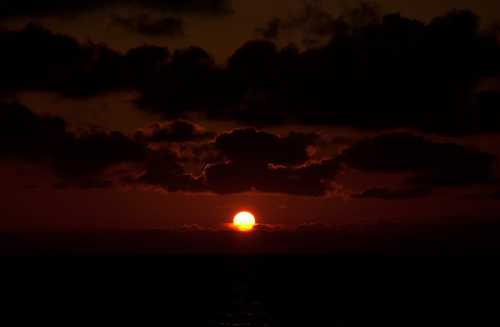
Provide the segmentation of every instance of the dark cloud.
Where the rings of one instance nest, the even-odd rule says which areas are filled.
[[[0,32],[0,40],[4,50],[0,55],[0,63],[3,73],[1,81],[1,90],[6,91],[13,91],[30,89],[54,91],[68,95],[93,95],[99,92],[125,88],[129,86],[125,57],[105,46],[92,44],[82,45],[72,38],[62,35],[53,33],[37,25],[29,25],[20,31],[8,31]]]
[[[182,149],[180,158],[172,153],[166,154],[149,163],[147,172],[140,181],[146,184],[159,186],[170,191],[211,192],[222,194],[230,194],[254,191],[258,192],[316,196],[325,195],[329,189],[331,180],[336,173],[337,166],[329,162],[313,163],[304,163],[309,160],[308,147],[314,144],[319,136],[312,134],[290,133],[286,138],[276,135],[251,129],[240,129],[219,135],[215,142],[192,148],[190,154],[196,158],[204,158],[204,168],[201,175],[197,178],[185,173],[179,162],[187,163],[194,159],[186,157],[186,149]]]
[[[478,30],[478,18],[471,13],[458,11],[436,19],[427,25],[395,15],[385,16],[381,22],[352,30],[349,34],[333,38],[331,42],[323,48],[306,52],[299,58],[299,65],[304,65],[300,83],[291,85],[290,98],[286,103],[291,105],[289,110],[296,113],[301,121],[313,123],[324,123],[361,128],[380,128],[408,127],[448,134],[468,132],[476,128],[471,118],[478,114],[473,109],[473,87],[480,77],[498,73],[498,62],[492,57],[498,54],[498,44],[482,37]]]
[[[321,162],[308,164],[298,167],[270,167],[268,174],[263,176],[266,178],[262,180],[262,184],[256,188],[262,192],[273,193],[278,193],[307,196],[324,196],[333,190],[333,181],[339,171],[339,166],[336,160],[326,160]]]
[[[145,128],[140,130],[135,133],[135,139],[141,142],[193,142],[197,141],[208,140],[215,137],[215,133],[206,130],[202,127],[191,122],[179,120],[179,121],[159,123],[155,123]]]
[[[222,98],[219,92],[225,92],[223,87],[230,84],[223,81],[222,70],[216,66],[215,62],[212,56],[203,49],[196,47],[190,47],[186,49],[176,50],[169,61],[167,65],[162,66],[159,73],[151,76],[147,84],[140,90],[142,94],[136,102],[137,106],[144,110],[162,114],[167,117],[177,117],[190,112],[200,112],[210,110],[214,110],[220,105],[224,107],[225,102],[229,100],[231,96],[228,88],[227,98]]]
[[[276,40],[282,37],[297,35],[301,38],[302,42],[306,47],[319,44],[326,39],[345,32],[349,25],[357,27],[377,23],[381,17],[379,8],[375,3],[363,1],[356,7],[346,10],[338,16],[324,8],[322,2],[313,0],[303,0],[300,8],[295,12],[289,13],[287,17],[282,18],[276,17],[272,18],[264,27],[260,27],[256,29],[257,35],[272,40]]]
[[[226,155],[228,160],[237,162],[252,163],[278,164],[285,165],[295,165],[305,163],[309,158],[308,147],[315,145],[320,137],[316,134],[290,133],[287,137],[282,137],[251,128],[235,130],[229,133],[225,133],[217,137],[216,142],[216,147]]]
[[[58,170],[69,176],[92,176],[111,166],[131,162],[141,163],[148,157],[149,151],[146,147],[141,144],[137,143],[124,134],[117,132],[93,132],[88,134],[78,135],[69,135],[68,139],[64,148],[61,152],[56,155],[54,164]]]
[[[379,188],[373,188],[360,193],[353,196],[354,198],[361,199],[371,199],[394,200],[400,200],[427,197],[432,194],[432,189],[428,188],[419,188],[399,189],[391,190],[393,189]]]
[[[477,99],[478,121],[478,129],[485,131],[500,131],[500,92],[488,91],[490,92],[483,92],[479,93]]]
[[[0,84],[0,92],[9,92],[14,93],[18,91],[31,90],[53,91],[68,97],[87,97],[107,92],[130,89],[143,90],[154,90],[163,80],[160,76],[171,75],[177,77],[181,76],[183,68],[188,75],[190,66],[202,58],[196,58],[197,53],[203,53],[209,60],[210,56],[200,49],[188,49],[171,54],[168,48],[147,45],[131,49],[124,54],[113,50],[101,44],[87,43],[83,44],[68,36],[51,32],[40,25],[30,24],[23,29],[16,31],[0,31],[0,41],[4,46],[4,50],[0,54],[0,64],[3,74]]]
[[[210,164],[224,162],[224,155],[216,147],[214,142],[203,143],[190,142],[186,143],[180,143],[174,144],[170,143],[169,146],[170,150],[174,152],[178,158],[179,162],[190,171],[197,172],[197,174],[201,174],[207,165]]]
[[[241,129],[219,135],[215,142],[186,149],[178,148],[176,153],[168,149],[153,151],[146,158],[140,154],[138,144],[136,149],[128,138],[118,135],[105,137],[99,134],[92,135],[92,142],[82,137],[72,144],[71,151],[65,149],[65,158],[59,158],[60,171],[67,172],[74,176],[82,176],[88,173],[96,172],[113,163],[136,161],[144,162],[144,173],[136,179],[130,179],[131,183],[158,187],[171,192],[213,192],[219,194],[230,194],[248,192],[274,193],[305,196],[323,196],[334,190],[334,180],[343,166],[367,172],[381,173],[410,174],[405,183],[392,188],[375,188],[353,195],[354,198],[396,200],[430,196],[433,189],[441,187],[459,187],[489,184],[495,181],[492,170],[495,158],[488,154],[456,144],[432,142],[424,138],[404,133],[387,134],[358,142],[345,150],[337,158],[311,163],[307,148],[316,143],[317,135],[294,133],[284,137],[251,129]],[[188,173],[185,167],[196,156],[204,167],[199,175]],[[69,163],[70,169],[63,167],[60,163]],[[105,151],[113,151],[112,155]]]
[[[332,161],[327,161],[315,164],[310,164],[299,167],[275,167],[271,165],[240,162],[228,162],[220,164],[209,165],[204,172],[208,189],[215,193],[224,194],[229,194],[256,191],[256,192],[273,193],[307,196],[324,196],[331,188],[331,183],[338,170],[338,165]]]
[[[158,186],[170,191],[207,192],[212,192],[220,194],[230,194],[248,192],[258,192],[287,194],[307,196],[324,196],[331,188],[331,183],[337,172],[339,165],[334,161],[326,161],[315,163],[309,163],[308,147],[316,143],[318,136],[314,134],[290,133],[286,138],[276,135],[251,129],[240,129],[219,135],[215,142],[179,150],[180,155],[169,152],[158,158],[149,162],[146,174],[140,179],[141,183]],[[196,158],[204,162],[202,172],[198,178],[186,173],[180,163],[188,164]]]
[[[164,67],[171,59],[171,54],[169,48],[147,45],[131,49],[125,55],[126,68],[129,75],[130,84],[135,86],[140,89],[145,89],[151,86],[159,73],[161,72]]]
[[[213,135],[194,125],[183,121],[166,124],[157,124],[131,138],[119,132],[93,131],[77,134],[68,130],[64,121],[58,118],[33,114],[28,108],[16,103],[3,103],[0,112],[0,156],[5,159],[20,159],[50,164],[62,180],[60,185],[86,188],[93,187],[107,187],[117,180],[125,183],[159,187],[172,192],[209,192],[228,194],[253,191],[308,196],[323,196],[334,190],[333,183],[342,166],[366,172],[404,174],[410,175],[405,184],[392,189],[374,188],[353,196],[359,198],[400,199],[428,196],[433,188],[491,184],[495,182],[492,169],[495,159],[492,155],[456,144],[434,142],[425,138],[406,133],[386,134],[360,141],[348,147],[337,158],[315,162],[311,160],[311,148],[317,144],[319,135],[292,132],[285,137],[253,129],[239,129],[219,135],[213,143],[202,143]],[[165,142],[169,146],[156,149],[148,149],[147,142]],[[187,167],[196,167],[197,174],[188,172]]]
[[[133,182],[146,185],[158,187],[166,190],[170,192],[196,192],[207,191],[201,179],[185,172],[184,168],[178,163],[178,159],[174,154],[169,151],[158,151],[148,160],[146,172],[137,180]]]
[[[79,66],[83,66],[85,56],[83,47],[72,38],[62,35],[53,33],[37,25],[29,25],[19,31],[4,31],[0,32],[0,39],[4,49],[0,55],[3,74],[1,81],[2,89],[13,90],[39,87],[43,87],[48,89],[52,87],[59,88],[75,74],[78,70]],[[36,52],[36,56],[32,55]]]
[[[1,87],[5,92],[29,89],[55,91],[68,96],[89,96],[115,90],[134,89],[142,93],[136,104],[142,109],[175,117],[194,112],[205,113],[208,119],[229,119],[261,125],[293,122],[374,129],[409,127],[431,132],[451,134],[499,130],[498,94],[494,92],[475,93],[475,86],[483,77],[498,74],[500,51],[497,41],[479,32],[478,18],[469,12],[455,11],[426,24],[394,15],[385,16],[380,22],[357,26],[352,23],[345,34],[337,35],[324,47],[302,52],[292,47],[280,49],[270,41],[250,41],[235,52],[226,66],[218,66],[204,49],[192,47],[171,53],[167,48],[148,46],[132,49],[123,55],[102,45],[79,43],[69,37],[53,33],[39,26],[30,25],[19,31],[0,31],[0,40],[5,49],[0,54],[2,72]],[[309,150],[318,140],[318,135],[297,133],[281,136],[252,129],[243,129],[221,134],[212,146],[220,155],[206,156],[204,174],[197,178],[185,173],[181,157],[155,155],[149,161],[141,182],[174,190],[206,190],[221,193],[253,191],[308,195],[325,195],[339,162],[353,168],[370,172],[410,173],[414,176],[407,181],[418,190],[447,186],[465,186],[492,182],[493,156],[455,144],[438,143],[408,134],[389,134],[359,142],[348,148],[336,161],[311,164]],[[68,176],[92,175],[124,162],[145,162],[146,146],[120,133],[104,132],[76,135],[67,131],[64,121],[56,118],[36,116],[21,106],[11,103],[2,112],[4,122],[2,156],[53,161],[58,170]],[[185,121],[171,124],[156,124],[138,133],[135,138],[144,142],[184,142],[208,140],[212,135]],[[395,190],[376,189],[365,192],[362,196],[393,198],[414,196],[415,189]]]
[[[262,175],[267,172],[267,165],[260,165],[259,167],[251,165],[238,165],[228,162],[227,163],[208,165],[204,172],[208,187],[216,193],[223,194],[229,194],[255,191],[255,185]]]
[[[250,129],[240,129],[219,135],[215,142],[215,146],[228,161],[208,165],[204,172],[208,189],[214,192],[223,194],[247,192],[253,191],[269,193],[276,193],[311,196],[323,196],[330,190],[331,183],[338,170],[338,165],[332,161],[325,161],[318,163],[307,163],[310,159],[309,147],[314,146],[320,137],[316,134],[291,133],[287,136],[283,137],[249,128]]]
[[[57,189],[62,189],[62,190],[78,188],[84,190],[106,189],[110,188],[114,186],[114,182],[112,180],[108,180],[95,178],[91,178],[87,177],[88,178],[83,178],[73,179],[60,181],[52,185]]]
[[[344,151],[338,159],[350,167],[364,171],[371,172],[398,173],[410,173],[416,175],[407,182],[415,185],[432,187],[449,186],[464,186],[494,182],[493,172],[494,156],[480,151],[455,144],[447,143],[435,143],[424,138],[405,133],[395,133],[382,135],[374,138],[361,141]]]
[[[172,192],[211,192],[226,194],[252,191],[312,196],[325,195],[330,188],[330,183],[337,171],[338,165],[332,161],[309,163],[308,147],[314,144],[319,136],[314,134],[291,133],[285,137],[250,129],[234,131],[220,135],[214,143],[200,144],[196,142],[213,136],[197,126],[186,122],[176,122],[169,124],[157,124],[147,132],[135,137],[139,142],[119,132],[91,131],[77,134],[68,130],[64,121],[58,118],[35,115],[22,104],[1,104],[0,113],[0,156],[5,159],[20,159],[47,163],[54,169],[60,179],[56,187],[103,188],[113,186],[117,182],[135,185],[153,186]],[[205,162],[205,167],[199,177],[188,173],[183,165],[188,159],[177,154],[168,148],[148,149],[146,142],[176,142],[193,141],[195,145],[191,149],[191,155]],[[218,163],[224,157],[232,161]],[[182,155],[187,155],[179,148]]]
[[[25,106],[15,103],[10,104],[2,103],[0,107],[0,158],[27,160],[50,165],[56,173],[60,180],[55,186],[59,188],[106,188],[121,183],[135,185],[140,184],[161,187],[169,191],[205,191],[204,185],[191,175],[186,173],[180,164],[178,156],[167,150],[160,150],[156,151],[148,149],[146,145],[118,132],[100,131],[91,131],[78,134],[68,131],[65,123],[62,119],[48,116],[39,116],[34,114]],[[196,127],[187,123],[182,127],[175,129],[173,123],[171,132],[178,134],[162,135],[151,135],[150,137],[164,140],[167,136],[170,141],[202,136],[204,134],[182,134],[188,132],[198,132],[197,128],[186,132],[183,128],[187,126]]]
[[[478,96],[475,92],[476,85],[483,78],[497,75],[500,71],[500,47],[496,39],[479,31],[479,18],[469,11],[454,11],[445,16],[438,17],[427,24],[392,14],[366,25],[345,20],[347,29],[324,46],[303,52],[291,47],[279,50],[274,43],[267,41],[252,41],[244,45],[231,56],[226,69],[221,69],[187,70],[176,85],[174,74],[170,74],[158,89],[145,90],[145,98],[154,100],[139,102],[146,108],[169,115],[195,111],[206,112],[209,118],[236,120],[259,125],[295,122],[353,127],[367,129],[414,128],[428,132],[453,135],[484,131],[478,122],[481,110],[478,106]],[[190,77],[188,83],[183,80],[186,76]]]
[[[86,97],[117,90],[132,89],[143,89],[157,81],[157,76],[168,63],[171,58],[170,51],[166,48],[154,46],[143,46],[131,49],[125,54],[110,49],[103,45],[90,43],[83,44],[70,37],[52,32],[39,25],[30,24],[18,31],[0,31],[0,41],[5,48],[0,55],[0,64],[3,74],[0,84],[0,92],[14,92],[26,90],[37,90],[57,92],[65,96],[76,97]]]
[[[24,106],[16,103],[0,103],[0,158],[19,159],[46,163],[52,166],[59,176],[63,178],[63,183],[77,182],[82,185],[103,185],[108,182],[99,180],[99,175],[112,166],[127,163],[140,163],[147,158],[149,149],[118,132],[90,132],[79,135],[67,130],[65,123],[62,119],[48,116],[37,116]]]
[[[279,72],[279,67],[282,63],[279,56],[279,52],[277,46],[273,42],[265,41],[249,41],[235,51],[228,61],[229,68],[235,77],[243,79],[241,82],[247,82],[249,87],[261,87],[270,86],[270,84]]]
[[[226,0],[127,0],[106,0],[102,1],[90,0],[75,0],[71,1],[61,0],[47,0],[42,2],[35,0],[17,0],[19,1],[5,0],[0,5],[0,18],[10,18],[23,17],[25,18],[61,16],[74,15],[87,12],[91,12],[99,9],[112,7],[135,6],[162,12],[176,12],[195,13],[218,14],[227,14],[232,12],[231,2]]]
[[[488,198],[490,198],[496,200],[500,200],[500,190],[499,190],[497,191],[496,191],[492,193],[489,194]]]
[[[60,152],[65,146],[69,135],[66,131],[66,124],[63,119],[47,116],[36,116],[27,108],[17,103],[0,103],[0,157],[5,158],[19,158],[33,160],[39,160],[46,159]]]
[[[275,17],[268,22],[265,27],[261,27],[256,29],[256,33],[260,36],[266,39],[276,40],[279,36],[282,28],[282,20],[279,18]]]
[[[171,55],[168,49],[157,47],[141,47],[122,54],[101,45],[79,43],[69,37],[52,33],[40,27],[31,25],[20,31],[0,32],[0,40],[5,49],[0,55],[0,63],[4,76],[1,82],[1,90],[13,92],[26,89],[49,90],[69,96],[88,96],[116,90],[135,89],[141,94],[135,103],[141,110],[159,113],[169,118],[186,116],[193,112],[203,114],[209,119],[238,121],[257,126],[291,123],[317,124],[368,129],[414,128],[427,132],[454,135],[499,130],[495,94],[476,93],[476,86],[483,78],[495,76],[500,72],[500,48],[497,38],[479,30],[479,18],[467,11],[454,11],[445,16],[435,18],[428,24],[394,14],[385,16],[374,22],[362,23],[364,19],[343,18],[346,29],[332,38],[325,46],[303,51],[291,46],[280,50],[272,41],[252,41],[245,44],[232,55],[226,65],[218,66],[211,55],[201,48],[193,47],[176,51]]]
[[[182,19],[175,17],[170,17],[154,18],[148,15],[142,15],[134,17],[125,17],[117,16],[112,18],[113,24],[142,35],[155,37],[159,36],[170,37],[180,37],[185,35],[184,22]]]

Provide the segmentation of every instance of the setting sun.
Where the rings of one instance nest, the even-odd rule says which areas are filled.
[[[253,214],[244,211],[239,213],[235,215],[233,222],[234,227],[238,230],[242,232],[246,232],[251,231],[254,227],[256,222]]]

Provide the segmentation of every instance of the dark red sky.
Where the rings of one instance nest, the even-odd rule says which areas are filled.
[[[500,210],[497,157],[500,153],[500,105],[498,89],[500,54],[491,31],[500,9],[499,1],[412,1],[380,0],[380,7],[357,12],[358,4],[353,1],[258,1],[214,1],[208,8],[194,0],[178,6],[175,1],[151,1],[142,6],[132,6],[130,1],[110,1],[110,7],[83,0],[65,8],[50,0],[45,8],[21,0],[0,18],[5,31],[2,40],[9,51],[0,58],[8,71],[0,87],[3,99],[1,121],[4,125],[0,171],[1,188],[0,229],[144,229],[197,225],[207,228],[220,228],[240,209],[252,210],[261,224],[292,227],[313,222],[332,226],[373,225],[381,222],[406,223],[436,222],[444,217],[461,216],[476,219],[494,216]],[[147,44],[169,48],[172,57],[155,62],[151,57],[139,58],[140,64],[125,55],[129,49]],[[468,16],[443,16],[453,8],[473,10],[482,20],[476,29]],[[397,12],[410,19],[392,24],[382,16]],[[349,24],[348,36],[342,36],[338,28],[340,17]],[[174,50],[197,45],[207,53],[181,51],[176,56]],[[281,49],[292,41],[298,48],[288,57]],[[267,42],[244,48],[246,42],[268,36]],[[62,118],[67,125],[62,129],[45,115]],[[279,25],[278,33],[271,33],[273,20]],[[41,26],[25,28],[30,21]]]
[[[54,17],[50,15],[36,18],[52,29],[75,36],[82,40],[91,40],[105,43],[116,49],[124,51],[130,48],[148,43],[166,46],[174,48],[196,45],[203,47],[216,57],[219,62],[223,62],[228,57],[243,43],[255,37],[255,29],[264,25],[275,17],[281,17],[296,16],[302,10],[304,1],[300,0],[283,0],[263,1],[233,0],[230,5],[233,10],[232,14],[212,16],[201,13],[174,13],[187,20],[185,37],[164,38],[164,36],[148,37],[135,33],[125,33],[122,27],[112,24],[112,17],[117,15],[127,17],[151,11],[140,8],[125,6],[109,9],[103,9],[82,14],[76,17]],[[419,1],[411,0],[382,0],[377,2],[384,13],[399,12],[405,16],[427,21],[436,16],[444,14],[453,8],[463,9],[468,8],[480,15],[484,24],[488,25],[497,20],[500,10],[500,4],[494,0],[445,0],[441,1],[423,0]],[[317,3],[320,7],[334,15],[343,13],[351,8],[355,8],[360,2],[353,0],[313,0],[308,3]],[[25,24],[27,18],[21,16],[4,24],[8,26]],[[292,35],[290,39],[284,41],[298,41]],[[32,20],[32,16],[27,19]]]

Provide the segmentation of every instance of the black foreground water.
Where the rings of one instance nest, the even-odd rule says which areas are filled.
[[[335,326],[496,326],[500,321],[498,275],[492,258],[472,259],[459,258],[447,259],[376,257],[291,256],[226,256],[72,257],[4,258],[1,276],[4,320],[11,315],[18,325],[35,321],[39,324],[74,326],[270,326],[302,326],[306,327]]]

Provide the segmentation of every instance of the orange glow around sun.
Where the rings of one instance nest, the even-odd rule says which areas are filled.
[[[247,232],[251,231],[254,227],[256,222],[255,219],[254,215],[249,212],[243,211],[235,215],[233,222],[234,227],[238,230],[242,232]]]

